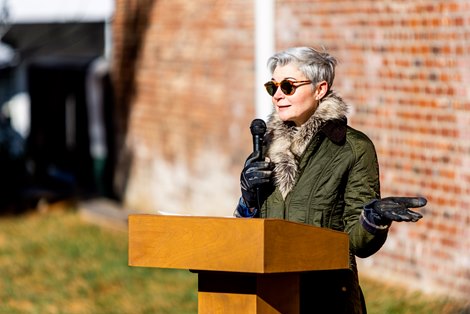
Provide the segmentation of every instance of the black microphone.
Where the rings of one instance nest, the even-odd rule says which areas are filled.
[[[266,123],[261,119],[255,119],[251,122],[250,129],[252,135],[253,143],[253,151],[254,153],[259,152],[259,158],[256,160],[263,160],[262,151],[262,145],[264,137],[264,135],[266,131]]]

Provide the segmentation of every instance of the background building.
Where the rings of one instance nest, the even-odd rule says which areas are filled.
[[[351,106],[350,123],[370,136],[376,144],[380,164],[383,196],[398,195],[423,195],[430,201],[423,211],[425,218],[417,224],[394,224],[385,247],[377,255],[360,262],[362,272],[431,292],[440,292],[455,297],[468,297],[470,292],[470,121],[470,4],[466,1],[264,1],[266,7],[274,6],[272,20],[274,30],[265,32],[267,37],[274,35],[276,50],[298,45],[324,47],[339,59],[335,88]],[[262,85],[255,83],[255,40],[256,18],[263,6],[251,0],[152,1],[117,0],[113,26],[113,76],[116,89],[116,109],[119,119],[119,161],[117,184],[126,206],[144,211],[188,214],[231,215],[239,196],[238,178],[242,163],[251,149],[250,122],[256,115],[255,95]],[[261,106],[270,106],[269,100]]]
[[[90,195],[98,193],[110,193],[112,172],[110,166],[113,160],[106,155],[113,140],[106,137],[112,134],[112,125],[111,102],[109,83],[109,66],[106,57],[109,51],[109,20],[112,14],[113,1],[100,1],[98,5],[90,1],[63,1],[49,0],[42,2],[26,0],[13,1],[1,0],[0,5],[0,48],[0,93],[0,170],[3,174],[0,180],[0,208],[18,210],[33,204],[42,198],[52,200],[79,195]]]

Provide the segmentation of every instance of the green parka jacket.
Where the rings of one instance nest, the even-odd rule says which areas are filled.
[[[274,186],[265,193],[265,197],[259,212],[260,218],[277,218],[347,232],[350,240],[350,270],[336,274],[338,278],[325,278],[332,283],[331,290],[316,291],[313,287],[304,289],[307,297],[309,293],[323,293],[333,301],[330,313],[363,313],[364,301],[359,287],[355,257],[367,257],[377,252],[386,240],[388,230],[388,226],[377,226],[370,222],[364,214],[364,205],[375,199],[380,198],[379,169],[374,145],[366,135],[348,126],[346,116],[347,107],[340,97],[331,92],[322,101],[313,116],[301,128],[280,120],[276,113],[272,114],[268,121],[265,139],[265,154],[274,164]],[[304,287],[308,287],[308,274],[304,278]],[[322,313],[316,308],[316,313]],[[302,312],[309,313],[310,309]],[[341,291],[336,291],[339,286]]]

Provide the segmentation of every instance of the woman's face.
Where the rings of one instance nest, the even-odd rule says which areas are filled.
[[[312,83],[298,86],[293,95],[285,95],[278,87],[272,98],[272,100],[274,107],[282,121],[292,121],[298,126],[299,126],[306,122],[314,113],[318,105],[318,100],[316,99],[318,96],[317,89],[313,90],[311,84]],[[308,80],[300,70],[293,64],[288,64],[284,66],[279,66],[274,70],[272,79],[277,82],[287,79],[294,81],[301,81]]]

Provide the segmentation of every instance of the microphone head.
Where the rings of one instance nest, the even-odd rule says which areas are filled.
[[[261,119],[255,119],[251,122],[250,129],[251,133],[254,137],[254,135],[259,135],[261,136],[265,134],[266,130],[266,123]]]

